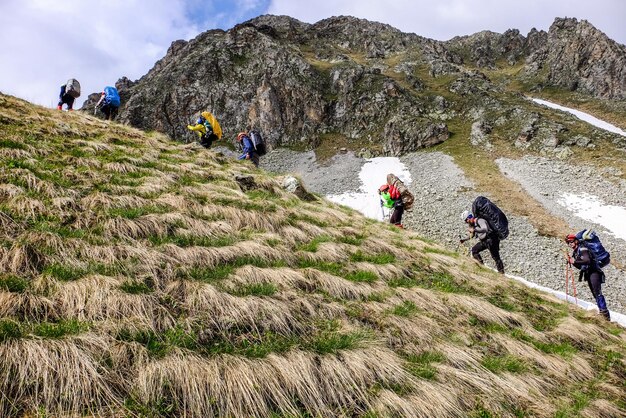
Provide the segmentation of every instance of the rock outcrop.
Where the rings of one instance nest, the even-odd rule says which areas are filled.
[[[557,18],[551,26],[545,44],[527,58],[527,75],[538,76],[545,72],[544,81],[547,85],[552,85],[589,94],[595,97],[607,99],[626,99],[626,46],[619,44],[612,40],[585,20],[579,21],[573,18]]]
[[[533,30],[525,37],[513,29],[501,34],[486,31],[441,42],[402,32],[388,25],[345,16],[329,18],[313,24],[304,23],[290,17],[265,15],[225,30],[210,30],[189,41],[178,40],[172,43],[166,54],[147,74],[135,82],[122,77],[116,84],[123,102],[119,119],[136,127],[163,132],[176,139],[190,141],[194,138],[185,126],[203,110],[212,111],[221,122],[225,139],[233,138],[238,131],[253,127],[262,131],[270,148],[277,146],[315,147],[327,138],[344,138],[353,150],[366,148],[375,154],[398,155],[445,141],[450,136],[448,120],[467,115],[471,124],[476,108],[509,111],[502,98],[505,90],[486,76],[485,71],[513,65],[524,66],[521,77],[526,84],[538,88],[554,85],[602,98],[622,98],[626,96],[626,49],[612,41],[585,21],[558,18],[548,32]],[[92,110],[98,95],[91,95],[83,107]],[[519,138],[523,141],[533,132],[522,131]]]

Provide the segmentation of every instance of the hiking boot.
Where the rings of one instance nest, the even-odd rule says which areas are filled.
[[[393,224],[396,226],[402,229],[404,229],[404,226],[401,224]]]
[[[62,110],[62,106],[60,105],[58,106],[57,107],[58,110]]]
[[[599,313],[599,314],[603,316],[604,318],[605,319],[610,322],[611,321],[610,317],[610,313],[608,309],[604,310],[600,310]]]

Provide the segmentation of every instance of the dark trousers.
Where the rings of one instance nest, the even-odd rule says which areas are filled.
[[[610,314],[608,309],[606,303],[605,297],[603,296],[601,287],[604,282],[604,274],[601,270],[597,270],[588,270],[582,273],[582,277],[587,281],[589,288],[597,304],[600,313],[608,320],[610,320]]]
[[[390,217],[390,223],[394,224],[395,225],[401,225],[402,216],[404,211],[404,207],[403,203],[401,199],[400,199],[394,203],[393,210]]]
[[[207,148],[211,147],[213,142],[218,139],[216,135],[213,133],[209,133],[211,134],[206,134],[200,137],[200,143],[203,147]]]
[[[75,99],[74,97],[68,94],[64,94],[60,99],[59,103],[58,101],[58,106],[62,106],[63,104],[67,104],[67,106],[68,110],[72,110],[74,101]]]
[[[483,259],[479,253],[487,249],[490,253],[496,265],[496,267],[499,273],[504,273],[504,268],[503,263],[500,257],[500,239],[496,236],[488,236],[488,237],[480,241],[472,247],[471,252],[473,258],[477,260],[481,264],[483,264]]]
[[[110,105],[109,104],[105,104],[105,105],[100,108],[102,109],[100,109],[107,119],[112,120],[117,116],[118,108]]]
[[[259,166],[260,161],[259,156],[256,152],[252,152],[251,154],[250,152],[250,159],[256,167],[260,167]]]

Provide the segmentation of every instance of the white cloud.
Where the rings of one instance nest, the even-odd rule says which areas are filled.
[[[618,42],[626,44],[626,29],[622,22],[626,16],[626,3],[622,0],[552,0],[388,0],[315,0],[317,1],[272,0],[268,9],[268,13],[280,15],[288,15],[303,21],[311,23],[333,16],[342,15],[349,15],[389,24],[405,32],[411,32],[434,39],[446,40],[458,35],[467,35],[484,30],[492,30],[500,33],[511,28],[519,29],[524,36],[532,28],[547,30],[555,17],[574,17],[587,20]]]
[[[401,30],[437,39],[446,39],[487,29],[502,32],[509,28],[518,28],[524,35],[533,27],[546,30],[556,16],[568,16],[588,20],[618,42],[626,43],[626,30],[618,17],[626,17],[626,3],[621,0],[524,0],[375,0],[306,0],[234,0],[230,2],[209,0],[0,0],[0,91],[46,106],[55,106],[58,99],[58,88],[69,78],[76,77],[81,83],[84,93],[78,100],[78,106],[86,99],[87,94],[100,91],[105,85],[112,85],[122,75],[135,80],[144,75],[164,54],[173,40],[192,38],[202,31],[218,27],[229,28],[267,7],[267,13],[285,14],[310,23],[335,15],[351,15],[389,24]]]
[[[0,91],[18,96],[45,106],[56,106],[59,87],[69,78],[77,78],[81,83],[83,95],[77,100],[79,107],[89,93],[100,91],[106,85],[113,85],[122,75],[134,79],[144,75],[164,54],[172,41],[183,38],[187,39],[198,33],[199,29],[185,17],[185,3],[181,0],[153,0],[149,2],[137,0],[3,0],[0,6],[0,26],[2,30],[0,41]]]

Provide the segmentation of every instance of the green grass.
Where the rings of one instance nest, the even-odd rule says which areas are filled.
[[[405,301],[401,304],[395,306],[391,311],[392,314],[399,316],[408,317],[412,315],[418,311],[418,309],[414,302],[409,301]]]
[[[475,294],[479,293],[473,288],[472,288],[468,281],[464,279],[457,279],[449,273],[445,272],[434,272],[418,278],[419,286],[430,289],[434,289],[442,292],[451,293]]]
[[[350,256],[350,260],[353,262],[369,262],[369,263],[382,265],[383,264],[389,264],[394,263],[396,259],[395,255],[388,253],[382,253],[378,254],[370,255],[365,254],[360,251],[358,251]]]
[[[245,193],[250,199],[255,200],[275,200],[280,199],[280,196],[268,190],[262,189],[257,189],[253,190],[250,190]]]
[[[109,209],[109,215],[112,217],[121,217],[127,219],[135,219],[145,215],[151,214],[166,213],[167,209],[162,207],[152,206],[145,206],[147,207],[125,208],[115,208]]]
[[[419,282],[415,277],[411,277],[406,275],[394,278],[387,281],[387,285],[392,288],[398,288],[396,287],[405,288],[410,288],[418,286]]]
[[[320,227],[324,228],[330,226],[327,222],[320,220],[314,217],[307,214],[302,213],[298,214],[291,212],[287,217],[285,221],[288,224],[292,226],[297,226],[297,222],[303,222],[311,224]]]
[[[315,269],[332,274],[336,276],[341,276],[344,267],[340,264],[335,262],[326,262],[300,259],[298,262],[298,268],[311,268]]]
[[[424,253],[429,253],[440,254],[452,257],[457,257],[458,253],[453,252],[438,248],[426,246],[423,250]]]
[[[274,295],[278,291],[275,285],[271,283],[259,283],[257,284],[250,284],[242,286],[232,291],[231,293],[237,296],[270,296]]]
[[[301,245],[297,248],[297,250],[310,252],[316,252],[320,243],[333,241],[331,237],[326,235],[322,235],[317,237],[316,237],[309,242],[309,243]]]
[[[174,236],[157,237],[153,236],[148,239],[153,245],[158,246],[166,244],[173,244],[182,247],[200,246],[205,247],[223,247],[232,245],[242,240],[244,238],[229,235],[229,236],[216,237],[198,236],[186,236],[172,235]]]
[[[217,283],[226,278],[235,271],[235,267],[231,265],[221,265],[211,268],[210,267],[204,268],[195,268],[190,270],[186,272],[180,272],[178,277],[188,277],[194,280],[200,281],[206,283],[213,284]]]
[[[138,281],[127,281],[120,285],[120,290],[126,293],[133,294],[147,294],[152,292],[152,290],[146,283]]]
[[[265,240],[265,243],[272,248],[274,248],[281,244],[283,240],[271,238]]]
[[[348,273],[344,277],[345,279],[350,281],[357,282],[372,283],[378,280],[378,276],[374,273],[366,271],[356,271]]]
[[[526,334],[522,331],[518,329],[514,329],[510,335],[519,340],[532,344],[534,347],[547,354],[555,354],[569,360],[579,350],[569,342],[560,340],[545,342],[540,341]]]
[[[345,333],[334,331],[326,331],[316,336],[307,344],[307,348],[319,354],[334,354],[341,350],[354,349],[359,347],[364,340],[371,338],[369,334],[361,331],[357,332]]]
[[[4,148],[17,149],[25,150],[26,148],[27,147],[23,144],[9,139],[4,138],[0,138],[0,148]]]
[[[75,267],[66,266],[58,264],[53,264],[48,266],[43,270],[42,274],[47,274],[59,280],[64,281],[74,281],[80,279],[88,273],[87,270]]]
[[[23,335],[22,330],[19,323],[13,320],[9,319],[0,319],[0,342],[3,342],[7,340],[21,338]]]
[[[481,365],[490,371],[497,374],[502,372],[517,373],[525,372],[528,368],[526,362],[522,359],[510,355],[500,356],[486,355],[481,360]]]
[[[590,405],[592,401],[600,397],[600,391],[594,381],[586,385],[582,384],[576,385],[574,389],[567,392],[568,403],[560,408],[553,417],[557,418],[564,418],[581,416],[580,412]]]
[[[363,241],[364,241],[365,237],[364,235],[357,235],[355,236],[343,236],[337,239],[338,242],[355,246],[359,246],[362,245]]]
[[[553,302],[546,299],[539,294],[528,289],[516,289],[512,292],[508,293],[515,298],[516,309],[524,313],[527,317],[535,329],[539,331],[548,331],[553,329],[559,324],[560,320],[568,315],[568,308],[567,304]]]
[[[118,332],[116,339],[129,342],[136,342],[143,345],[151,357],[161,358],[168,354],[173,348],[177,347],[195,350],[198,346],[196,333],[185,331],[182,327],[178,326],[157,334],[150,330],[133,330],[123,329]]]
[[[509,297],[504,294],[505,289],[498,285],[494,290],[492,294],[486,298],[491,304],[507,311],[512,312],[517,310],[517,306],[515,301],[511,301]]]
[[[266,332],[259,335],[247,335],[238,339],[234,342],[226,341],[219,341],[208,344],[204,347],[213,354],[220,354],[225,353],[234,355],[238,355],[250,358],[262,358],[272,353],[283,353],[296,346],[299,340],[293,336],[284,336],[271,332]]]
[[[241,267],[246,265],[250,265],[261,268],[275,268],[286,267],[287,263],[282,259],[278,260],[272,260],[264,259],[260,257],[252,256],[240,256],[231,261],[229,264],[234,267]]]
[[[29,283],[26,279],[19,277],[10,275],[5,277],[0,277],[0,290],[5,290],[9,292],[17,293],[21,293],[25,291],[28,287]]]
[[[70,320],[64,320],[57,322],[46,322],[34,325],[32,332],[34,335],[45,338],[59,339],[69,335],[75,335],[90,330],[90,324],[73,319]]]
[[[425,351],[419,354],[405,354],[404,357],[407,363],[406,366],[407,370],[414,376],[427,380],[431,380],[435,378],[437,372],[436,368],[431,363],[439,363],[445,361],[445,357],[441,352]]]

